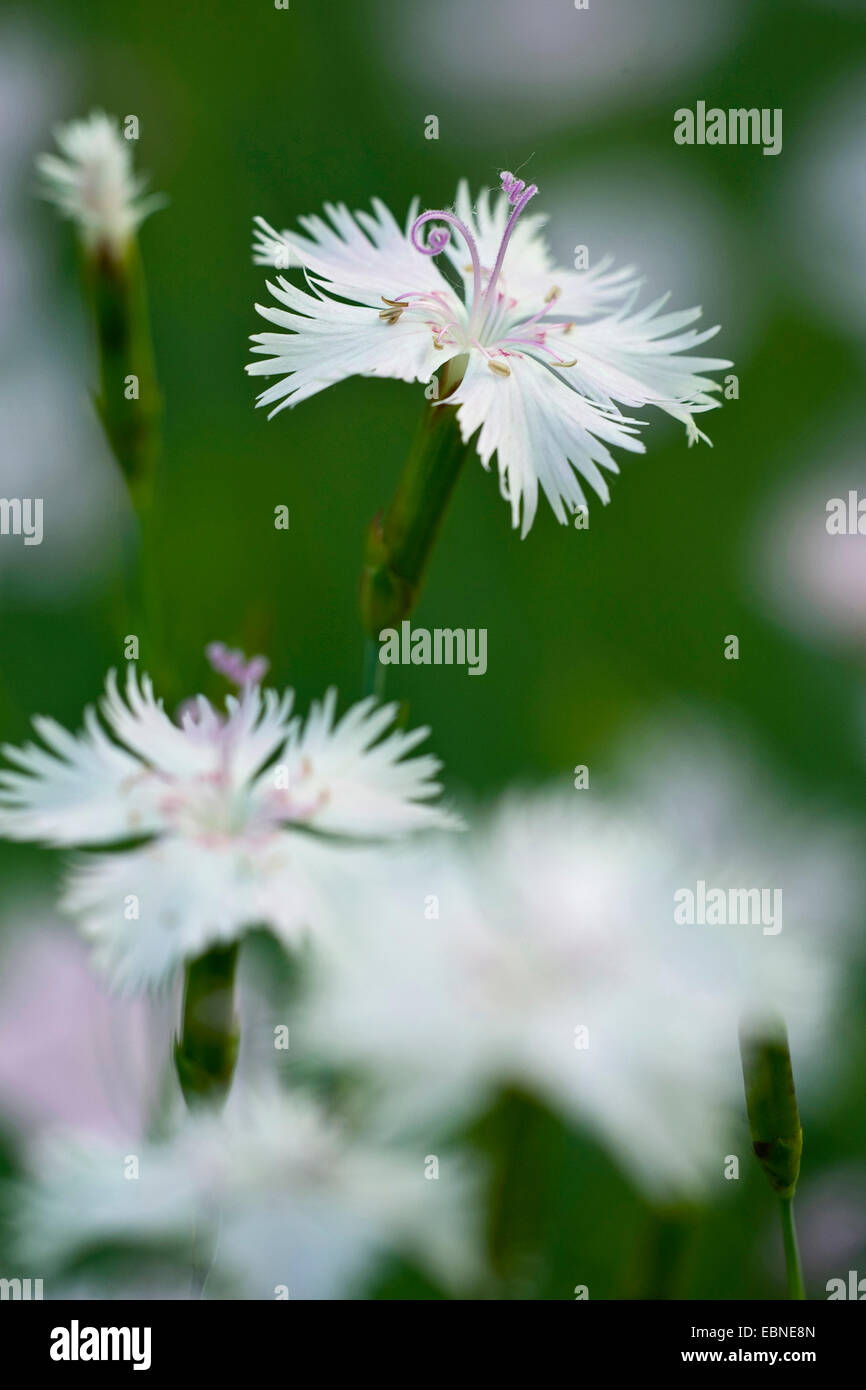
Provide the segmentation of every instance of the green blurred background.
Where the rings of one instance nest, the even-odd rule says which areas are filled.
[[[21,741],[34,710],[74,727],[121,654],[110,616],[111,558],[133,526],[110,459],[89,419],[93,366],[88,324],[78,305],[73,235],[33,194],[31,155],[51,145],[51,123],[99,108],[141,119],[137,164],[171,200],[141,231],[159,372],[166,403],[166,456],[156,557],[179,691],[194,691],[205,678],[204,645],[215,638],[268,653],[275,683],[295,685],[301,707],[333,683],[346,703],[359,695],[363,660],[356,590],[365,524],[390,497],[423,399],[421,387],[353,379],[268,422],[243,371],[266,274],[250,264],[251,217],[259,212],[279,228],[332,199],[358,209],[378,194],[402,221],[412,195],[431,208],[449,205],[459,178],[493,186],[502,167],[531,175],[561,255],[577,244],[668,273],[646,293],[671,291],[674,308],[697,302],[722,330],[711,349],[734,359],[741,395],[701,421],[715,444],[688,449],[682,429],[652,412],[645,457],[625,457],[608,508],[592,504],[588,532],[558,526],[542,502],[533,532],[521,543],[493,477],[471,461],[456,490],[415,620],[426,626],[488,628],[488,675],[480,681],[459,668],[401,668],[398,683],[416,722],[430,723],[452,793],[478,797],[527,779],[570,782],[576,762],[603,778],[618,741],[662,711],[698,706],[743,726],[808,800],[859,809],[865,768],[858,721],[864,652],[853,641],[815,645],[779,620],[763,591],[762,559],[774,542],[773,499],[819,470],[823,497],[837,494],[862,462],[864,369],[862,289],[844,284],[851,231],[863,226],[863,156],[845,178],[844,147],[858,141],[856,93],[866,66],[866,12],[846,3],[593,3],[583,14],[568,0],[412,5],[374,0],[293,0],[285,12],[267,2],[46,4],[35,15],[15,6],[0,10],[5,75],[16,63],[37,94],[22,100],[13,80],[4,99],[6,265],[14,242],[25,246],[35,309],[8,320],[66,376],[66,398],[40,391],[35,409],[59,415],[52,486],[45,485],[46,543],[0,569],[0,725],[5,739]],[[540,1296],[568,1298],[579,1276],[597,1298],[628,1295],[647,1238],[644,1206],[589,1141],[566,1135],[552,1119],[513,1199],[553,1232],[556,1254]],[[760,1172],[751,1172],[698,1221],[680,1291],[693,1298],[777,1295],[771,1201]],[[673,111],[704,98],[710,105],[783,108],[784,151],[774,159],[755,147],[683,148],[673,144]],[[862,1160],[866,1130],[863,1030],[850,1037],[850,1076],[831,1114],[807,1133],[807,1173]],[[34,877],[54,882],[59,866],[48,854],[0,845],[5,900]],[[84,495],[62,457],[65,436],[84,438],[92,487]],[[52,553],[52,525],[62,512],[79,525],[66,572]],[[0,344],[9,395],[23,341],[10,328]],[[839,208],[827,214],[825,175],[838,167]],[[740,661],[723,660],[724,636],[739,635]],[[273,508],[290,507],[290,531],[273,529]],[[439,116],[439,140],[424,139],[426,115]]]

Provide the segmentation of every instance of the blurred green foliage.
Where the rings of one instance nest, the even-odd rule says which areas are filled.
[[[741,721],[809,800],[860,803],[864,762],[852,722],[861,674],[856,660],[811,650],[773,624],[749,589],[743,555],[757,507],[863,390],[863,350],[811,309],[795,278],[779,271],[767,190],[786,162],[743,149],[677,149],[672,142],[672,110],[705,94],[720,105],[782,106],[791,144],[817,99],[866,60],[866,15],[825,5],[761,1],[747,7],[735,53],[673,82],[661,99],[527,133],[519,148],[465,147],[448,71],[432,69],[413,106],[377,43],[388,8],[349,0],[294,0],[286,13],[267,3],[90,0],[83,8],[44,0],[37,27],[63,57],[72,117],[97,106],[142,121],[137,163],[172,200],[142,231],[159,376],[167,408],[158,544],[150,562],[162,591],[177,690],[192,691],[206,679],[203,646],[214,638],[268,653],[275,683],[295,685],[301,708],[333,682],[347,703],[359,694],[363,654],[356,595],[366,524],[391,495],[423,401],[420,387],[353,379],[268,422],[253,406],[256,386],[242,373],[265,274],[250,265],[251,216],[259,212],[281,228],[330,199],[360,208],[376,193],[402,218],[413,194],[428,206],[447,206],[462,175],[477,187],[534,153],[534,180],[568,177],[579,227],[581,178],[624,157],[666,162],[723,198],[762,290],[756,327],[739,354],[737,299],[722,303],[708,284],[705,303],[724,325],[714,347],[735,358],[741,397],[708,418],[714,447],[687,450],[683,430],[654,416],[644,458],[625,457],[608,509],[592,505],[589,531],[558,527],[544,505],[527,540],[513,533],[495,481],[472,460],[459,483],[415,618],[426,626],[487,627],[490,666],[483,682],[456,668],[402,669],[397,694],[410,700],[414,722],[430,723],[450,791],[481,797],[520,780],[571,781],[573,764],[587,762],[599,778],[618,739],[663,708],[701,705]],[[527,1100],[512,1096],[488,1123],[515,1126],[508,1173],[497,1178],[520,1249],[498,1251],[514,1297],[570,1298],[580,1282],[596,1297],[645,1296],[651,1290],[656,1218],[597,1147]],[[40,608],[5,600],[0,611],[0,721],[5,738],[19,741],[34,710],[76,727],[83,705],[98,695],[107,667],[122,660],[106,597]],[[775,1248],[774,1212],[742,1118],[740,1183],[719,1182],[718,1203],[689,1223],[679,1297],[777,1297],[782,1284],[764,1260]],[[848,1080],[823,1125],[805,1116],[804,1178],[865,1152],[864,1030],[851,1027]],[[36,212],[46,274],[61,298],[74,292],[76,264],[70,231],[46,207]],[[21,874],[57,876],[52,856],[3,844],[0,855],[7,893]],[[432,1297],[415,1273],[395,1267],[380,1276],[383,1297]],[[70,342],[69,371],[79,377],[84,411],[94,367]],[[726,633],[740,635],[740,661],[721,658]],[[440,115],[441,138],[423,139],[426,112]],[[291,508],[289,532],[272,527],[277,504]],[[636,208],[634,258],[640,264],[640,216]],[[47,148],[49,133],[37,131],[33,148]]]

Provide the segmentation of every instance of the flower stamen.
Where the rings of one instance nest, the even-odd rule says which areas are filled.
[[[206,657],[213,670],[225,677],[243,691],[261,683],[269,668],[269,661],[263,656],[256,656],[246,661],[242,651],[229,649],[222,642],[212,642],[205,649]]]
[[[417,238],[421,228],[429,221],[440,221],[454,227],[462,236],[470,253],[473,275],[473,308],[480,301],[481,283],[481,269],[477,246],[471,232],[455,214],[442,210],[431,210],[420,215],[411,227],[410,237],[413,247],[424,255],[437,256],[445,249],[450,239],[448,231],[441,227],[431,229],[426,245]]]
[[[512,232],[519,217],[531,199],[538,191],[537,186],[533,184],[526,186],[524,182],[515,178],[509,171],[503,171],[500,176],[502,188],[513,208],[502,238],[495,263],[489,279],[482,306],[487,308],[492,300],[494,288],[498,279]]]

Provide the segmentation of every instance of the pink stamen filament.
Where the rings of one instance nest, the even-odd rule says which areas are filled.
[[[536,184],[526,186],[523,181],[517,180],[508,171],[503,171],[500,177],[503,190],[507,195],[514,209],[506,226],[499,248],[497,256],[482,303],[483,308],[488,308],[500,273],[511,234],[518,219],[530,200],[538,191]]]
[[[433,323],[428,321],[428,325],[431,329],[433,333],[434,347],[438,350],[443,350],[446,345],[450,340],[450,345],[457,346],[456,342],[453,338],[449,340],[449,333],[452,325],[438,326]]]
[[[448,302],[444,293],[440,291],[412,291],[393,296],[394,301],[408,301],[414,299],[423,301],[428,300],[436,301],[437,305],[446,309],[448,308]]]
[[[239,650],[229,650],[223,643],[213,642],[208,645],[205,653],[210,664],[215,671],[223,675],[232,683],[242,689],[259,684],[268,671],[269,663],[264,656],[256,656],[245,662],[244,654]]]
[[[394,302],[402,302],[405,307],[420,310],[425,308],[445,314],[445,322],[429,318],[424,321],[433,333],[435,346],[440,349],[444,347],[444,339],[451,330],[459,327],[452,315],[452,307],[446,294],[440,291],[409,291],[392,297]],[[394,312],[403,313],[402,309]]]
[[[411,228],[410,238],[415,249],[426,255],[438,255],[449,245],[449,232],[444,226],[432,229],[425,245],[420,239],[420,229],[430,221],[441,221],[458,230],[466,243],[471,257],[473,277],[473,294],[467,331],[471,341],[488,357],[493,354],[479,342],[481,336],[494,341],[505,325],[506,315],[517,303],[496,287],[511,236],[518,219],[538,190],[534,184],[528,186],[508,172],[502,171],[501,184],[513,210],[506,224],[492,271],[481,267],[477,246],[472,233],[455,214],[442,210],[431,210],[418,217]],[[444,325],[428,321],[437,347],[442,345],[452,329],[459,329],[458,323],[451,318],[451,307],[442,291],[412,291],[395,296],[395,300],[411,302],[416,309],[426,305],[440,311],[445,310],[448,320]],[[564,361],[544,345],[544,327],[536,335],[524,336],[552,311],[556,293],[531,317],[514,326],[512,334],[499,341],[542,348],[558,361]],[[482,293],[482,279],[487,282]]]
[[[440,254],[449,243],[449,233],[443,228],[435,228],[431,231],[426,244],[420,242],[417,235],[422,227],[431,220],[444,222],[458,230],[466,243],[471,257],[473,272],[473,310],[480,301],[481,287],[481,267],[476,243],[469,229],[452,213],[441,210],[431,210],[418,217],[411,228],[410,238],[415,249],[425,255],[435,256]]]
[[[552,311],[552,307],[555,300],[550,300],[545,303],[542,308],[529,318],[523,321],[518,325],[521,331],[531,327],[537,323]],[[544,325],[545,328],[558,326],[554,323]],[[555,298],[559,298],[558,294]]]
[[[513,336],[506,337],[502,342],[520,346],[531,346],[547,353],[550,354],[554,361],[559,364],[564,365],[566,361],[543,341],[543,335],[533,338],[525,338]]]

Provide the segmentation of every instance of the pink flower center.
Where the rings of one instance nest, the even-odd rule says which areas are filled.
[[[537,312],[522,320],[514,321],[513,314],[518,302],[507,295],[500,283],[503,263],[517,221],[538,190],[536,184],[527,185],[506,170],[500,175],[502,188],[512,209],[503,233],[492,269],[482,267],[476,241],[471,231],[454,213],[444,210],[431,210],[420,215],[413,224],[410,233],[411,244],[424,255],[438,256],[450,242],[449,226],[458,231],[466,244],[471,261],[472,289],[468,320],[461,322],[454,316],[454,307],[441,292],[412,292],[383,301],[388,308],[379,315],[388,322],[396,322],[406,308],[428,309],[435,347],[456,346],[469,350],[475,348],[488,359],[488,366],[498,375],[509,376],[510,370],[503,360],[526,348],[545,351],[559,367],[572,365],[546,344],[545,335],[551,324],[543,325],[561,291],[554,286]],[[420,237],[421,229],[431,222],[446,224],[432,228],[424,242]],[[567,332],[571,325],[557,324]]]

